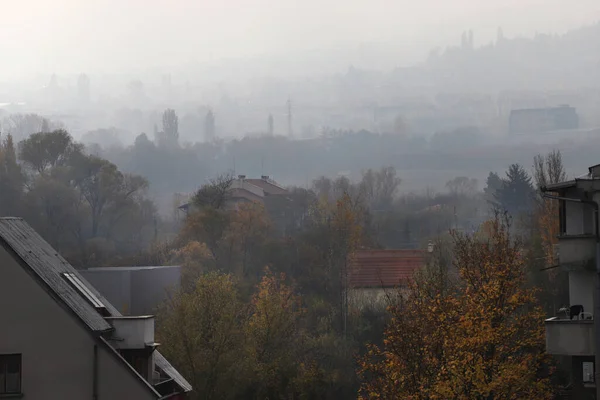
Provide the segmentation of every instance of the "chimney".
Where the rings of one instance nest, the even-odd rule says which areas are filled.
[[[434,243],[430,241],[429,242],[427,248],[427,252],[429,253],[433,253],[434,249]]]
[[[599,178],[600,176],[600,164],[599,164],[588,168],[591,178]]]

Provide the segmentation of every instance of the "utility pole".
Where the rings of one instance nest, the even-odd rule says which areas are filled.
[[[292,118],[292,105],[291,100],[289,97],[287,102],[288,120],[288,137],[291,138],[293,137]]]

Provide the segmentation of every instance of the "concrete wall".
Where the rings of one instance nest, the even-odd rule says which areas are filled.
[[[55,300],[4,249],[0,248],[0,322],[0,354],[22,354],[22,391],[25,399],[36,400],[92,399],[93,391],[94,347],[98,343],[82,324]],[[98,347],[98,400],[154,399],[154,395],[139,379],[103,347]]]
[[[574,355],[585,356],[594,354],[593,327],[593,320],[568,320],[556,318],[552,318],[545,321],[546,335],[546,350],[549,354],[558,355]]]
[[[157,307],[161,305],[167,298],[169,292],[179,288],[181,276],[181,269],[178,267],[168,267],[164,268],[146,269],[131,272],[131,300],[132,302],[131,315],[139,315],[154,314]]]
[[[593,234],[593,210],[591,206],[586,204],[573,202],[566,202],[566,234],[570,235]]]
[[[595,277],[593,272],[581,271],[582,272],[569,271],[569,289],[570,305],[578,305],[580,304],[584,306],[584,312],[594,313],[594,299]]]
[[[360,309],[367,307],[385,308],[388,304],[388,296],[393,299],[394,297],[398,295],[398,288],[354,288],[349,291],[348,300],[350,306]]]
[[[571,264],[576,264],[580,267],[588,266],[593,270],[595,270],[595,258],[596,246],[595,237],[592,236],[588,237],[574,237],[564,236],[559,239],[559,244],[558,248],[559,252],[559,260],[562,265]]]
[[[104,297],[124,315],[141,315],[154,314],[157,308],[167,297],[168,292],[179,287],[181,276],[181,269],[177,266],[172,267],[134,268],[101,268],[79,271]]]
[[[79,271],[84,278],[93,286],[115,307],[122,313],[128,315],[132,307],[131,290],[131,276],[129,271],[125,271],[100,269],[97,272],[92,269]]]

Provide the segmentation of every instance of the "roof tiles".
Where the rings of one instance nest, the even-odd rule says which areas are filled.
[[[350,287],[357,288],[387,288],[399,286],[411,278],[415,271],[424,265],[426,261],[425,257],[426,253],[422,250],[362,250],[357,252],[352,259],[349,274],[349,281]]]

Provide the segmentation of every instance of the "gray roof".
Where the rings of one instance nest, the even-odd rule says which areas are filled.
[[[558,191],[570,188],[576,186],[577,183],[576,180],[569,180],[571,181],[566,181],[557,183],[549,184],[548,185],[541,188],[542,192],[551,191]]]
[[[97,332],[109,331],[113,328],[96,309],[90,304],[69,284],[62,277],[62,273],[74,273],[105,306],[108,312],[113,316],[122,316],[117,309],[113,306],[32,228],[22,218],[4,217],[0,220],[0,244],[10,250],[14,251],[31,271],[37,275],[58,298],[72,310],[92,331]],[[169,376],[185,391],[191,391],[192,387],[181,375],[157,350],[155,356],[155,364]]]
[[[30,226],[20,218],[0,218],[0,237],[4,243],[18,255],[25,263],[70,309],[74,311],[87,326],[93,331],[107,331],[112,329],[111,325],[100,315],[92,305],[82,298],[78,291],[69,284],[60,274],[65,273],[74,273],[100,298],[99,293],[85,281],[69,263],[59,254]],[[112,314],[114,308],[104,301],[107,309]]]
[[[94,267],[85,269],[86,272],[116,271],[119,272],[128,271],[151,270],[157,269],[161,269],[180,268],[180,266],[125,266],[121,267]]]

